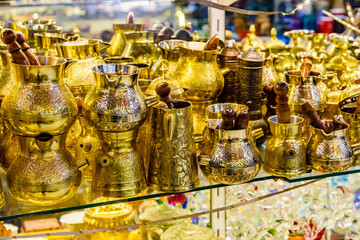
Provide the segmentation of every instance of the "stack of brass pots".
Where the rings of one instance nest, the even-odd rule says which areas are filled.
[[[4,99],[1,106],[1,114],[8,129],[19,136],[20,150],[7,171],[7,184],[11,193],[16,199],[27,203],[43,205],[59,203],[68,199],[77,191],[81,181],[81,173],[78,169],[74,159],[71,154],[67,151],[65,142],[67,133],[75,121],[77,114],[77,106],[76,101],[63,80],[63,73],[67,64],[66,59],[51,57],[38,57],[42,66],[30,66],[11,63],[15,76],[15,82],[9,93]]]
[[[228,73],[228,68],[222,72],[217,63],[217,50],[203,50],[206,43],[198,42],[186,42],[185,44],[180,46],[179,50],[180,56],[177,66],[170,76],[179,81],[183,88],[187,89],[185,99],[191,102],[192,106],[194,122],[194,130],[195,134],[201,134],[206,125],[206,107],[214,102],[220,94],[224,85],[224,80],[223,73]]]
[[[147,188],[143,161],[137,151],[135,142],[137,137],[138,129],[145,120],[147,113],[147,105],[143,96],[140,91],[137,82],[140,69],[134,66],[128,65],[122,65],[111,64],[107,65],[98,65],[92,69],[96,80],[90,92],[86,95],[83,106],[83,114],[87,121],[97,130],[101,143],[101,148],[96,154],[92,186],[93,191],[97,194],[107,197],[126,197],[140,194],[144,194]]]
[[[82,41],[72,41],[60,43],[55,44],[59,56],[68,59],[70,59],[75,62],[75,63],[65,70],[65,76],[66,82],[71,91],[75,96],[79,96],[84,97],[94,83],[94,78],[91,72],[92,67],[97,65],[104,64],[104,62],[100,56],[100,52],[110,46],[108,43],[103,42],[100,40],[84,40]]]
[[[149,132],[146,141],[146,151],[144,155],[148,158],[144,161],[148,163],[148,182],[151,188],[160,191],[167,192],[188,191],[195,188],[199,185],[198,170],[196,159],[196,149],[194,140],[192,106],[190,102],[179,100],[172,100],[175,108],[171,109],[165,109],[158,105],[151,107],[148,119]]]
[[[238,57],[238,63],[239,71],[238,75],[239,89],[239,103],[243,104],[249,107],[249,115],[250,119],[253,123],[253,128],[256,129],[260,128],[263,130],[264,136],[256,140],[258,146],[265,142],[268,131],[268,127],[262,115],[262,91],[263,87],[262,82],[263,67],[265,60],[261,55],[252,48],[244,53]]]
[[[219,62],[221,68],[229,68],[230,71],[224,76],[225,82],[224,87],[218,100],[219,102],[230,103],[239,103],[239,95],[238,72],[238,55],[240,54],[240,50],[236,46],[234,40],[230,40],[228,44],[223,48],[221,50],[219,54]]]
[[[304,119],[298,116],[292,115],[290,123],[286,124],[278,123],[277,116],[271,116],[268,121],[269,122],[272,135],[266,146],[265,158],[263,167],[266,172],[272,175],[282,177],[287,177],[298,176],[307,172],[306,158],[306,144],[301,135],[302,131],[302,126],[304,122]]]
[[[126,33],[139,31],[143,31],[144,24],[113,24],[113,27],[115,32],[111,40],[110,41],[110,47],[106,50],[106,54],[110,56],[121,56],[125,48],[126,44],[125,32]]]
[[[151,69],[150,75],[150,79],[154,79],[162,76],[161,67],[162,67],[164,63],[166,63],[168,69],[166,74],[171,75],[172,72],[176,67],[180,57],[179,51],[180,45],[185,44],[186,42],[182,40],[166,40],[161,42],[160,41],[159,46],[161,50],[161,55],[157,61],[154,64]]]

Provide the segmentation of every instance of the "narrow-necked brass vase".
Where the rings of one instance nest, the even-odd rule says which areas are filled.
[[[66,149],[65,141],[67,132],[75,121],[77,114],[77,104],[72,94],[65,84],[62,77],[67,63],[65,59],[53,57],[39,57],[42,66],[35,66],[11,64],[15,74],[15,82],[9,93],[4,99],[1,106],[1,113],[7,126],[11,131],[19,136],[20,151],[11,164],[7,173],[7,181],[10,192],[17,199],[27,203],[43,205],[59,203],[70,198],[80,185],[81,173],[77,168],[75,161],[71,155]]]
[[[302,126],[304,122],[304,119],[300,117],[292,115],[291,118],[291,123],[287,124],[282,124],[277,122],[277,115],[269,117],[268,121],[270,125],[270,130],[272,135],[266,146],[265,158],[263,168],[267,172],[272,175],[282,177],[287,177],[298,176],[305,173],[307,171],[306,158],[306,145],[301,135],[302,131]]]
[[[180,45],[185,44],[186,42],[182,40],[166,40],[161,42],[160,41],[159,46],[161,50],[161,55],[157,61],[154,64],[151,69],[150,75],[150,79],[154,79],[162,76],[162,72],[161,69],[162,65],[166,62],[168,70],[167,75],[171,75],[172,72],[176,67],[180,57],[179,52]]]
[[[83,106],[83,112],[84,116],[90,124],[97,129],[101,142],[101,149],[96,156],[95,169],[93,177],[93,191],[100,195],[108,197],[126,197],[143,193],[147,189],[143,161],[136,149],[135,143],[138,129],[145,120],[147,113],[147,104],[138,86],[137,81],[140,69],[134,66],[110,64],[111,65],[100,65],[93,68],[93,71],[96,81],[92,88],[85,98]]]
[[[191,103],[186,101],[173,100],[174,109],[164,109],[156,105],[150,108],[148,135],[146,146],[146,151],[145,155],[149,164],[148,169],[148,182],[151,188],[159,191],[170,192],[187,191],[197,187],[199,183],[195,144],[193,134],[193,124]]]
[[[224,80],[223,73],[228,73],[228,68],[222,72],[217,63],[217,50],[203,50],[206,43],[198,42],[187,42],[186,44],[180,46],[180,59],[175,69],[170,76],[179,81],[182,87],[186,89],[185,99],[191,102],[193,106],[194,132],[197,134],[201,134],[206,125],[206,119],[205,110],[207,106],[213,103],[220,94],[224,85]]]
[[[155,41],[157,37],[156,32],[152,31],[145,32],[135,32],[125,33],[126,45],[124,50],[121,56],[124,57],[132,57],[135,64],[136,63],[146,63],[150,65],[150,67],[157,61],[161,53],[160,49]]]
[[[312,134],[307,146],[307,163],[312,169],[323,172],[339,172],[343,171],[352,166],[354,159],[354,150],[357,154],[359,149],[359,144],[357,144],[352,147],[349,140],[347,135],[348,125],[342,129],[334,131],[327,135],[323,130],[315,128],[312,125],[311,127]]]
[[[239,72],[238,66],[238,62],[237,58],[241,51],[236,47],[234,40],[230,40],[228,44],[223,48],[221,50],[219,54],[219,63],[221,68],[229,68],[230,72],[224,76],[225,82],[224,87],[219,98],[219,102],[223,102],[225,103],[229,102],[238,103],[239,101],[239,93],[238,70]]]
[[[239,87],[239,103],[249,106],[249,115],[250,119],[253,123],[253,128],[255,129],[262,128],[264,136],[256,140],[258,146],[265,142],[268,131],[268,127],[262,115],[262,93],[263,87],[262,83],[263,67],[265,60],[261,55],[252,48],[238,56],[238,63],[239,71],[238,75]]]
[[[144,24],[113,24],[114,31],[114,35],[110,41],[110,45],[111,45],[106,51],[106,53],[110,56],[121,56],[125,48],[126,44],[125,32],[126,33],[138,31],[143,31]]]
[[[65,70],[65,76],[66,82],[71,91],[75,96],[79,96],[84,97],[94,83],[95,80],[91,71],[92,67],[97,65],[104,64],[104,62],[100,55],[101,51],[109,47],[111,45],[100,40],[83,40],[81,41],[72,41],[60,43],[55,44],[59,56],[68,59],[70,59],[75,62],[75,63]]]
[[[204,146],[199,157],[199,166],[205,177],[212,181],[224,184],[238,184],[252,180],[256,176],[260,169],[261,158],[260,153],[256,147],[254,135],[252,137],[251,124],[247,129],[233,130],[219,130],[218,127],[221,121],[209,119],[205,130],[204,131]]]
[[[34,66],[15,64],[11,63],[15,76],[15,82],[8,95],[5,96],[1,105],[1,114],[8,128],[18,135],[34,137],[42,133],[57,135],[65,133],[69,130],[76,120],[77,112],[77,105],[75,100],[65,83],[63,77],[63,73],[68,63],[65,58],[49,57],[38,57],[42,65],[40,66]]]

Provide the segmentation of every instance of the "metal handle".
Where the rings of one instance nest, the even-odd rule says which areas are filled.
[[[351,146],[353,150],[355,156],[356,155],[360,153],[360,143],[357,143],[352,145]]]
[[[149,240],[153,240],[152,236],[153,234],[157,234],[159,237],[160,239],[161,234],[162,236],[163,230],[159,228],[154,228],[156,229],[152,229],[148,230],[147,235],[147,236]]]

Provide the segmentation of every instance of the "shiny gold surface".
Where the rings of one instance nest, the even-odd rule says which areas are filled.
[[[124,57],[132,57],[135,63],[145,63],[151,66],[157,61],[161,53],[159,48],[156,42],[156,33],[152,31],[147,32],[137,32],[125,33],[126,45],[124,50],[121,56]]]
[[[300,117],[292,115],[290,124],[281,124],[277,122],[277,116],[270,117],[268,121],[269,122],[272,135],[266,146],[265,158],[263,167],[264,171],[275,176],[284,177],[299,176],[307,172],[306,159],[306,144],[301,136],[304,119]]]
[[[180,46],[186,44],[186,42],[182,40],[166,40],[161,42],[160,41],[159,46],[161,50],[161,55],[157,61],[154,64],[151,69],[150,75],[150,79],[154,79],[162,76],[162,72],[161,70],[164,64],[165,63],[166,63],[166,67],[168,70],[166,74],[167,74],[168,77],[176,67],[180,57],[179,50]]]
[[[348,135],[349,140],[351,144],[352,145],[360,143],[360,115],[355,113],[354,112],[355,109],[351,107],[345,107],[341,109],[341,113],[344,117],[344,119],[349,125],[347,133]],[[360,154],[356,154],[354,160],[354,165],[360,165]]]
[[[255,25],[250,25],[249,30],[249,32],[246,38],[242,39],[239,45],[240,48],[243,52],[248,50],[250,48],[248,47],[253,47],[257,49],[258,50],[264,49],[264,47],[262,39],[256,36],[255,31]]]
[[[204,51],[203,49],[206,43],[196,42],[187,42],[185,46],[180,46],[180,59],[175,69],[170,76],[178,80],[182,86],[182,87],[187,89],[186,94],[186,100],[193,101],[202,101],[213,100],[220,95],[221,92],[224,85],[224,78],[217,63],[217,50],[210,50]]]
[[[50,205],[62,202],[70,198],[79,188],[81,181],[81,173],[76,167],[74,158],[66,149],[66,133],[54,136],[48,135],[40,135],[36,138],[28,137],[19,137],[20,147],[20,151],[8,170],[6,175],[8,188],[13,197],[18,200],[29,204],[44,205]]]
[[[304,60],[304,56],[312,56],[312,70],[313,72],[317,72],[322,74],[325,75],[326,73],[325,58],[326,60],[327,56],[325,53],[307,52],[299,52],[297,55],[298,58],[297,69],[301,70],[300,69],[301,65]]]
[[[62,29],[62,27],[54,25],[53,23],[48,23],[50,24],[45,23],[27,24],[23,24],[25,23],[21,24],[19,29],[18,30],[22,31],[25,35],[26,42],[30,45],[31,48],[36,48],[37,46],[37,42],[35,36],[36,33],[61,33]]]
[[[161,83],[166,82],[170,85],[171,90],[170,95],[172,99],[183,99],[185,91],[184,90],[180,84],[176,79],[168,77],[160,77],[155,79],[149,84],[149,85],[146,91],[146,95],[156,95],[156,91],[155,90],[157,85]]]
[[[347,136],[348,126],[340,130],[336,130],[329,134],[327,134],[320,129],[314,128],[312,125],[311,128],[312,134],[307,146],[307,163],[309,167],[315,170],[323,172],[338,172],[343,171],[350,167],[353,163],[354,159],[354,153],[349,140]]]
[[[277,39],[277,32],[275,28],[272,28],[270,34],[271,38],[270,41],[268,41],[264,43],[264,47],[269,50],[270,53],[276,53],[274,54],[284,51],[286,48],[286,44],[282,41]]]
[[[36,42],[36,47],[42,49],[52,49],[56,50],[55,46],[53,46],[57,43],[61,43],[70,41],[74,41],[78,40],[79,36],[77,35],[65,33],[36,33],[34,34]]]
[[[100,40],[82,40],[78,41],[70,41],[61,43],[57,43],[54,45],[56,48],[60,57],[79,60],[91,58],[100,56],[100,51],[104,50],[110,46],[110,44],[102,41]]]
[[[159,191],[168,192],[187,191],[197,187],[199,183],[195,144],[193,134],[193,124],[191,104],[185,101],[174,101],[175,109],[166,109],[156,106],[151,107],[148,119],[149,124],[147,131],[146,151],[145,156],[149,159],[144,160],[149,164],[148,171],[148,182],[151,188]]]
[[[39,56],[42,66],[34,66],[22,65],[11,63],[15,76],[15,82],[9,93],[4,99],[1,105],[1,114],[7,127],[16,134],[26,136],[36,136],[41,133],[45,133],[53,135],[63,134],[69,130],[75,121],[77,114],[77,106],[76,101],[63,80],[63,74],[66,64],[66,60],[61,58]]]
[[[107,64],[116,64],[129,63],[133,62],[133,58],[131,57],[126,57],[114,56],[112,57],[106,57],[104,58],[104,62]]]
[[[0,97],[1,101],[4,97],[4,96],[8,94],[12,85],[14,84],[14,73],[11,67],[11,59],[7,54],[7,48],[6,46],[1,44],[0,47],[0,59],[1,57],[0,64]]]
[[[122,55],[126,45],[126,42],[125,33],[133,32],[138,31],[143,31],[144,25],[145,24],[113,24],[113,27],[115,32],[111,40],[110,41],[110,45],[111,45],[106,51],[106,53],[110,56],[118,56]]]
[[[255,144],[255,140],[251,132],[251,125],[248,129],[234,130],[219,130],[218,128],[221,121],[209,119],[204,133],[204,141],[199,159],[199,166],[205,177],[212,181],[218,182],[224,184],[236,184],[249,181],[255,177],[260,169],[261,157],[259,152]]]

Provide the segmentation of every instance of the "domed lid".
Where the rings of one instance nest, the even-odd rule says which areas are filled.
[[[180,29],[176,31],[172,37],[172,38],[177,39],[183,40],[186,41],[192,41],[192,37],[189,31],[185,29]]]
[[[209,240],[214,236],[214,232],[212,229],[205,227],[200,226],[193,224],[186,224],[182,225],[175,225],[167,229],[161,237],[162,240],[195,240],[193,239]]]
[[[164,27],[159,31],[158,36],[158,37],[161,41],[164,40],[171,39],[171,36],[176,32],[170,27]]]
[[[265,48],[270,49],[282,49],[286,47],[286,44],[284,42],[277,39],[277,32],[275,28],[272,28],[271,31],[270,36],[271,34],[271,40],[264,43]]]
[[[156,221],[156,220],[169,218],[186,215],[191,214],[190,210],[179,208],[180,207],[175,207],[169,204],[165,203],[164,204],[146,208],[143,213],[139,217],[142,222]],[[184,222],[184,220],[178,220],[175,222]],[[171,226],[175,223],[172,221]]]
[[[360,84],[356,84],[349,87],[342,91],[339,104],[341,109],[343,107],[346,105],[357,102],[358,97],[359,99],[360,93]]]
[[[232,57],[230,56],[237,57],[240,53],[240,51],[236,45],[236,44],[235,40],[231,39],[232,40],[229,40],[227,45],[223,48],[221,50],[219,54],[220,55],[227,56]]]
[[[263,65],[265,61],[265,60],[261,55],[260,53],[255,51],[254,48],[250,47],[250,49],[243,53],[239,56],[238,57],[240,65],[251,67],[259,67]]]

